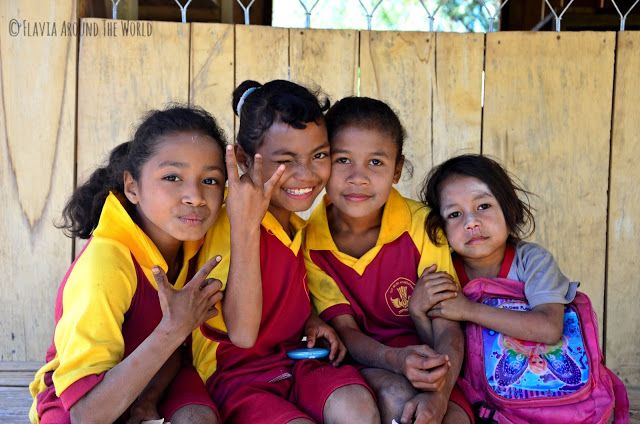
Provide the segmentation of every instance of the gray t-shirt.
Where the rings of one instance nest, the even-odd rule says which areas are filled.
[[[529,304],[532,308],[541,304],[553,303],[568,304],[574,299],[579,282],[570,281],[560,270],[551,253],[541,246],[534,243],[520,241],[516,246],[515,256],[508,273],[507,279],[525,282],[525,295]]]

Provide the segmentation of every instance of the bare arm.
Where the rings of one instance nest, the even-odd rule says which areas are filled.
[[[393,348],[380,343],[362,332],[351,315],[340,315],[330,321],[342,339],[352,357],[358,362],[368,367],[384,369],[407,377],[414,387],[424,390],[436,390],[441,386],[448,367],[446,356],[438,354],[426,345],[408,346],[404,348]]]
[[[218,262],[212,259],[179,291],[170,286],[164,273],[156,274],[154,268],[154,276],[157,282],[163,318],[153,331],[133,352],[114,367],[106,372],[102,381],[71,407],[71,422],[76,423],[96,423],[113,422],[129,407],[167,360],[195,327],[215,313],[213,307],[222,297],[220,290],[220,282],[205,284],[205,278]]]
[[[254,345],[258,335],[262,313],[262,289],[260,259],[260,226],[269,204],[271,195],[284,171],[283,165],[264,183],[262,173],[262,157],[255,155],[252,175],[245,174],[239,178],[235,155],[232,146],[227,146],[226,162],[229,185],[229,192],[227,198],[227,207],[231,228],[231,246],[229,271],[222,308],[229,338],[234,345],[243,348],[249,348]]]
[[[458,321],[471,321],[484,327],[492,329],[505,335],[525,340],[549,344],[556,344],[562,336],[564,304],[546,304],[538,305],[530,311],[515,311],[497,308],[468,300],[462,293],[458,292],[455,298],[440,302],[427,314],[431,317],[442,317]]]

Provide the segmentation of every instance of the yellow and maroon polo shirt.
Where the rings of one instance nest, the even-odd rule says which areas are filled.
[[[260,259],[263,299],[261,324],[255,345],[248,349],[238,348],[229,341],[223,313],[209,320],[193,333],[193,354],[194,364],[215,402],[222,405],[226,396],[246,381],[270,381],[290,377],[292,361],[286,357],[286,350],[298,346],[303,334],[305,324],[311,313],[311,307],[306,280],[306,271],[301,250],[304,221],[293,213],[290,221],[297,231],[292,241],[273,215],[267,212],[262,222],[260,231]],[[209,276],[218,279],[226,285],[230,262],[230,226],[226,210],[223,209],[215,224],[208,233],[199,257],[200,265],[215,255],[222,255],[222,260]]]
[[[429,266],[436,263],[438,271],[445,271],[456,278],[448,245],[436,246],[429,239],[425,231],[424,223],[429,210],[420,203],[403,197],[393,188],[383,210],[380,232],[375,246],[358,259],[339,251],[330,233],[326,210],[329,201],[327,197],[314,210],[307,225],[304,252],[308,275],[308,283],[314,305],[321,318],[328,321],[337,316],[345,314],[352,315],[364,333],[386,345],[398,347],[421,343],[409,314],[408,305],[418,276]]]
[[[42,410],[47,408],[47,403],[61,402],[67,411],[81,398],[98,384],[107,372],[133,351],[155,328],[162,317],[157,292],[157,286],[150,270],[155,265],[159,265],[167,272],[168,267],[159,250],[148,236],[133,221],[116,195],[112,193],[106,199],[98,225],[81,253],[68,270],[59,288],[55,308],[55,330],[53,342],[46,354],[46,363],[36,374],[29,388],[34,399],[30,413],[30,421],[38,423]],[[184,261],[175,285],[178,289],[184,286],[189,272],[189,260],[194,257],[202,241],[184,242]],[[55,396],[51,392],[51,387],[55,387]]]

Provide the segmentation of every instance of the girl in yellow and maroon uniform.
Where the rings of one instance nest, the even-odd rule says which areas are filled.
[[[428,210],[418,202],[403,197],[392,187],[400,178],[404,160],[402,153],[404,131],[396,114],[384,102],[364,97],[349,97],[339,101],[328,112],[326,118],[331,146],[332,174],[327,186],[327,196],[310,217],[305,243],[305,256],[309,277],[309,285],[315,306],[321,317],[336,328],[353,358],[362,365],[361,371],[376,392],[383,421],[416,422],[466,422],[472,410],[454,384],[459,372],[463,355],[463,337],[458,324],[447,320],[428,321],[423,314],[412,314],[411,299],[414,287],[455,274],[448,247],[436,245],[429,240],[424,225]]]
[[[215,314],[213,306],[221,300],[220,283],[204,279],[221,258],[216,256],[187,283],[195,264],[195,256],[207,231],[216,218],[222,202],[225,180],[224,137],[213,118],[202,109],[173,107],[166,110],[151,112],[135,133],[134,139],[115,148],[107,166],[94,172],[86,183],[75,191],[64,212],[64,227],[73,235],[90,240],[70,268],[59,289],[55,311],[55,335],[43,368],[39,370],[30,388],[34,401],[30,416],[32,422],[49,423],[88,422],[113,422],[120,417],[131,422],[166,417],[174,423],[217,422],[217,412],[194,368],[182,365],[179,347],[194,328]],[[233,188],[235,194],[247,191]]]
[[[315,96],[305,88],[287,81],[277,80],[262,85],[253,81],[245,81],[234,92],[233,108],[240,117],[237,152],[238,161],[243,169],[250,171],[256,166],[251,158],[255,153],[262,156],[266,173],[280,167],[285,167],[284,175],[273,193],[268,210],[260,228],[259,256],[256,261],[261,270],[262,284],[250,291],[253,313],[245,319],[260,329],[253,346],[238,346],[226,333],[228,323],[219,316],[207,321],[200,334],[194,332],[193,353],[196,366],[214,400],[220,407],[224,421],[234,423],[310,423],[326,421],[332,423],[371,423],[379,421],[375,402],[364,381],[355,368],[347,366],[336,368],[330,364],[316,360],[292,361],[285,352],[300,345],[301,338],[306,334],[309,348],[320,338],[325,338],[331,346],[330,359],[336,366],[344,356],[344,348],[333,330],[312,313],[306,282],[305,266],[301,250],[303,221],[293,213],[308,209],[325,185],[330,173],[329,148],[322,107]],[[225,256],[233,246],[233,219],[226,217],[223,211],[205,241],[202,251],[202,262],[218,252]],[[211,275],[226,282],[225,266],[220,266]]]

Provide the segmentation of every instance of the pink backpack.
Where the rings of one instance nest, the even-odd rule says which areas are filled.
[[[589,299],[585,294],[578,292],[574,301],[565,307],[563,337],[557,345],[550,345],[524,341],[503,335],[470,322],[466,324],[466,359],[463,376],[457,381],[468,399],[474,406],[477,422],[525,424],[532,423],[608,423],[629,423],[629,404],[625,387],[618,377],[604,366],[603,359],[598,343],[597,321]],[[530,310],[524,295],[524,283],[500,278],[493,279],[477,278],[464,285],[464,294],[471,300],[497,307],[515,310]]]

